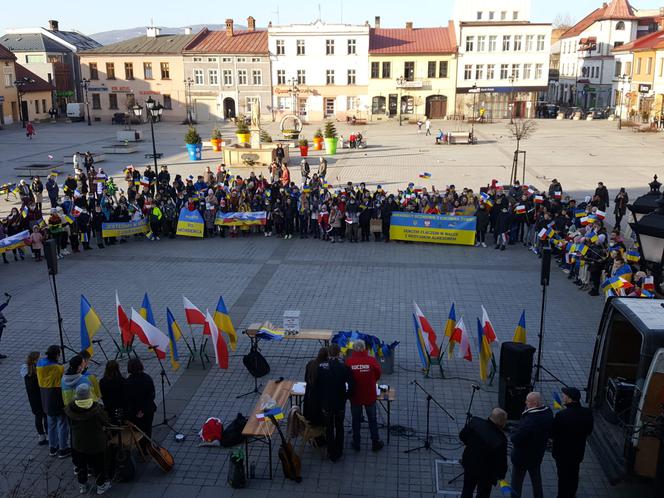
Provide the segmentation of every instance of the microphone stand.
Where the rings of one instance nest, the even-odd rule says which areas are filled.
[[[452,420],[456,419],[427,391],[423,387],[416,379],[411,382],[427,395],[426,400],[427,400],[426,417],[426,434],[422,445],[404,451],[404,453],[410,453],[421,449],[425,449],[430,451],[437,455],[444,460],[448,460],[448,458],[444,456],[432,446],[430,432],[430,406],[432,401]]]
[[[152,350],[155,354],[160,366],[161,387],[163,420],[157,424],[153,425],[153,429],[160,426],[165,426],[174,432],[177,432],[174,427],[170,423],[170,421],[176,418],[176,415],[169,417],[166,416],[165,384],[166,382],[170,388],[171,384],[167,375],[162,361],[157,352],[156,347],[152,346],[148,346],[148,349]]]
[[[97,340],[93,340],[92,343],[98,345],[102,353],[106,360],[107,361],[109,361],[109,359],[103,348],[101,339]]]

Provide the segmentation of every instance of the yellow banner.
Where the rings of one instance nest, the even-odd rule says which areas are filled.
[[[391,215],[390,238],[394,240],[445,244],[474,245],[476,232],[475,227],[476,221],[475,217],[434,215],[398,212]]]

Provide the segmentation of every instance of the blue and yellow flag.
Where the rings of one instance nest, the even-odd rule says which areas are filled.
[[[167,308],[167,314],[168,334],[170,346],[169,350],[170,360],[173,370],[177,370],[180,366],[179,361],[179,356],[177,348],[177,341],[182,337],[182,333],[180,328],[171,312],[169,308]]]
[[[498,485],[503,496],[507,496],[509,497],[514,496],[514,492],[509,483],[505,480],[499,480]]]
[[[213,316],[213,319],[219,331],[228,335],[230,346],[232,351],[236,351],[237,341],[237,334],[234,328],[226,306],[222,296],[220,296],[216,309]]]
[[[563,405],[562,401],[558,392],[553,392],[553,407],[555,410],[559,410],[563,409]]]
[[[96,312],[85,297],[86,296],[81,295],[81,310],[80,327],[81,349],[86,351],[91,355],[93,355],[92,341],[101,325],[101,321]]]
[[[632,277],[632,270],[630,266],[631,265],[625,264],[617,270],[615,271],[614,276],[615,277],[619,277],[627,281],[631,281]]]
[[[526,329],[525,314],[525,310],[523,310],[518,324],[515,330],[513,338],[513,342],[521,343],[526,344]]]
[[[279,341],[284,339],[284,331],[265,324],[266,325],[262,325],[256,335],[264,339],[269,340],[275,340]]]
[[[418,352],[422,365],[423,369],[428,370],[430,366],[430,359],[427,350],[416,315],[413,313],[414,328],[416,339],[416,344]]]
[[[492,351],[479,318],[477,318],[478,338],[479,363],[480,365],[480,376],[481,380],[486,380],[488,377],[489,363],[492,356]]]
[[[156,325],[151,307],[151,305],[147,293],[145,293],[141,307],[139,311],[140,316],[153,326],[157,326]]]

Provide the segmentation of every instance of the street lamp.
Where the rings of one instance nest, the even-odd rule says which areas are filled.
[[[622,115],[624,107],[625,93],[625,83],[630,84],[632,80],[631,76],[626,76],[628,75],[624,74],[617,79],[620,83],[620,111],[618,114],[618,129],[622,131]]]
[[[299,91],[298,82],[297,78],[291,78],[288,82],[290,86],[288,92],[291,96],[292,105],[294,114],[298,116],[300,115],[299,109],[298,98]]]
[[[473,108],[472,112],[471,131],[471,139],[474,143],[474,128],[476,117],[476,96],[478,92],[478,88],[476,84],[476,83],[471,87],[470,91],[473,95]]]
[[[399,126],[402,126],[402,90],[405,79],[402,75],[396,79],[396,83],[399,90],[398,112],[399,116]]]
[[[191,87],[195,81],[191,77],[187,77],[184,81],[187,91],[185,97],[186,103],[187,121],[189,126],[192,126],[192,107],[191,96]]]
[[[145,107],[147,112],[147,116],[151,126],[151,134],[153,151],[152,156],[154,162],[155,174],[158,173],[157,155],[156,148],[154,130],[154,124],[159,117],[163,114],[163,106],[150,97],[145,101]],[[141,117],[143,109],[140,105],[137,104],[131,107],[136,117]]]
[[[81,85],[84,91],[87,118],[87,122],[88,126],[91,126],[91,122],[90,111],[88,93],[88,88],[90,83],[90,79],[85,78],[81,80]]]
[[[629,209],[632,215],[632,222],[638,224],[643,217],[655,211],[659,206],[658,202],[661,195],[660,190],[661,184],[657,179],[657,175],[654,175],[653,181],[649,183],[650,191],[644,195],[636,199],[633,204],[628,204],[627,208]]]
[[[650,183],[651,191],[638,198],[633,205],[628,205],[633,217],[634,221],[629,224],[631,228],[636,235],[642,260],[647,265],[653,266],[656,289],[661,281],[662,265],[662,260],[664,256],[664,198],[659,191],[661,185],[655,176],[654,181]]]
[[[35,83],[35,80],[29,77],[25,76],[13,82],[17,90],[18,103],[19,109],[19,115],[22,122],[22,127],[25,128],[26,126],[26,117],[23,111],[23,99],[22,101],[23,96],[26,92],[24,88],[26,85]]]
[[[510,124],[513,124],[514,120],[515,95],[514,92],[514,83],[516,79],[516,77],[514,73],[513,72],[509,78],[509,80],[511,84],[511,90],[510,95],[511,93],[510,115]]]

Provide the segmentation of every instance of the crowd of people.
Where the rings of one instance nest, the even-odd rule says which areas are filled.
[[[77,154],[74,158],[74,172],[66,177],[62,190],[52,175],[45,184],[36,176],[30,185],[23,179],[13,191],[21,201],[0,224],[0,239],[29,229],[32,255],[39,262],[45,238],[58,240],[58,258],[92,248],[94,239],[98,248],[128,241],[129,237],[103,237],[102,223],[147,219],[150,239],[175,238],[180,210],[199,211],[204,223],[204,237],[237,237],[260,233],[264,236],[314,238],[333,243],[348,242],[389,241],[391,214],[400,211],[416,213],[476,216],[476,246],[486,247],[490,244],[499,251],[521,243],[540,256],[543,245],[551,245],[558,256],[560,265],[581,289],[588,290],[591,295],[599,295],[601,283],[626,264],[633,265],[628,287],[613,290],[628,295],[641,295],[647,274],[638,267],[638,258],[628,258],[632,243],[623,239],[620,229],[629,198],[623,187],[613,200],[615,225],[612,229],[605,224],[606,214],[611,205],[607,188],[600,182],[594,194],[581,200],[571,198],[555,178],[545,191],[517,182],[504,188],[495,180],[476,191],[470,188],[457,189],[453,184],[442,189],[417,187],[413,182],[393,193],[377,185],[371,189],[363,182],[331,185],[327,179],[327,161],[321,156],[316,173],[305,158],[300,163],[301,184],[294,183],[286,161],[278,155],[265,176],[252,172],[246,177],[230,174],[222,163],[214,172],[208,167],[197,177],[172,176],[164,164],[157,173],[148,165],[143,172],[131,166],[125,171],[125,188],[120,187],[101,169],[95,169],[92,154]],[[215,224],[217,214],[230,212],[265,212],[265,224],[261,226],[226,226]],[[24,250],[13,249],[14,260],[25,259]],[[45,189],[51,209],[46,215],[43,205]],[[7,254],[3,253],[3,262],[8,264]],[[550,233],[542,239],[542,230]]]
[[[87,371],[91,355],[84,351],[71,357],[65,366],[61,361],[61,346],[53,345],[48,348],[43,356],[37,351],[30,352],[20,372],[23,378],[38,437],[38,445],[48,446],[50,457],[71,458],[82,494],[88,494],[93,488],[88,482],[88,475],[94,475],[97,495],[104,494],[111,486],[111,482],[117,469],[108,444],[109,438],[107,430],[112,425],[117,426],[128,420],[144,434],[138,444],[145,448],[152,433],[152,423],[156,407],[154,382],[145,372],[140,358],[131,358],[127,363],[127,377],[123,376],[117,361],[109,360],[106,364],[103,377],[99,380]]]

